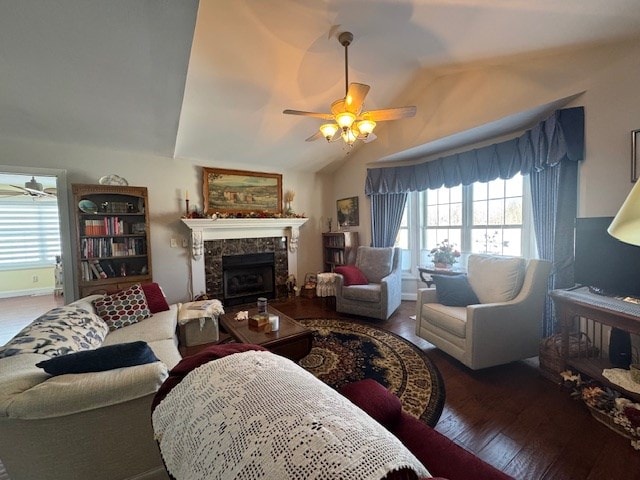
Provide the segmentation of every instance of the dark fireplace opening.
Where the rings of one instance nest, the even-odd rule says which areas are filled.
[[[230,306],[246,303],[255,302],[258,297],[276,298],[275,285],[275,261],[273,252],[233,255],[222,256],[223,286],[223,303]]]

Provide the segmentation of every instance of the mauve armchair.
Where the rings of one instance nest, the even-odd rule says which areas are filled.
[[[336,311],[343,313],[347,313],[384,320],[388,319],[401,304],[401,286],[400,249],[391,247],[375,247],[359,246],[357,252],[355,265],[362,273],[369,283],[358,285],[345,285],[345,278],[339,274],[336,279]]]

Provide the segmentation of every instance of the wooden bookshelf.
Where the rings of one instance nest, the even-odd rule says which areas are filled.
[[[323,250],[324,272],[333,272],[336,266],[355,263],[357,248],[359,244],[357,232],[332,232],[328,233],[323,233]]]
[[[147,187],[111,186],[107,185],[73,184],[72,188],[74,203],[75,219],[74,223],[75,237],[74,253],[77,271],[78,289],[80,297],[96,293],[108,293],[117,291],[136,283],[148,283],[152,281],[148,202]]]

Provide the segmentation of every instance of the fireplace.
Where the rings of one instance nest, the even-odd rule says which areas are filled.
[[[181,219],[191,232],[191,251],[190,268],[191,276],[189,285],[194,297],[206,294],[211,298],[223,299],[224,285],[222,270],[222,256],[233,255],[272,252],[274,256],[274,289],[276,298],[288,295],[286,281],[289,273],[297,274],[298,265],[297,258],[299,230],[308,220],[307,218],[236,218],[214,219]]]
[[[288,266],[287,243],[286,238],[278,237],[254,238],[204,241],[204,249],[206,293],[211,298],[221,299],[224,305],[237,305],[243,303],[254,303],[258,297],[277,298],[286,296],[286,281],[288,273]]]
[[[222,262],[223,300],[224,305],[234,305],[255,302],[258,297],[275,298],[275,260],[273,252],[232,255],[223,255]]]

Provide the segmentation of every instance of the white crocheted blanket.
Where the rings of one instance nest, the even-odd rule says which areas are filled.
[[[423,477],[429,476],[427,470],[399,440],[351,402],[288,359],[263,351],[251,351],[232,355],[207,363],[190,372],[166,397],[153,412],[153,426],[167,469],[177,480],[218,479],[380,479],[390,472],[406,467]]]

